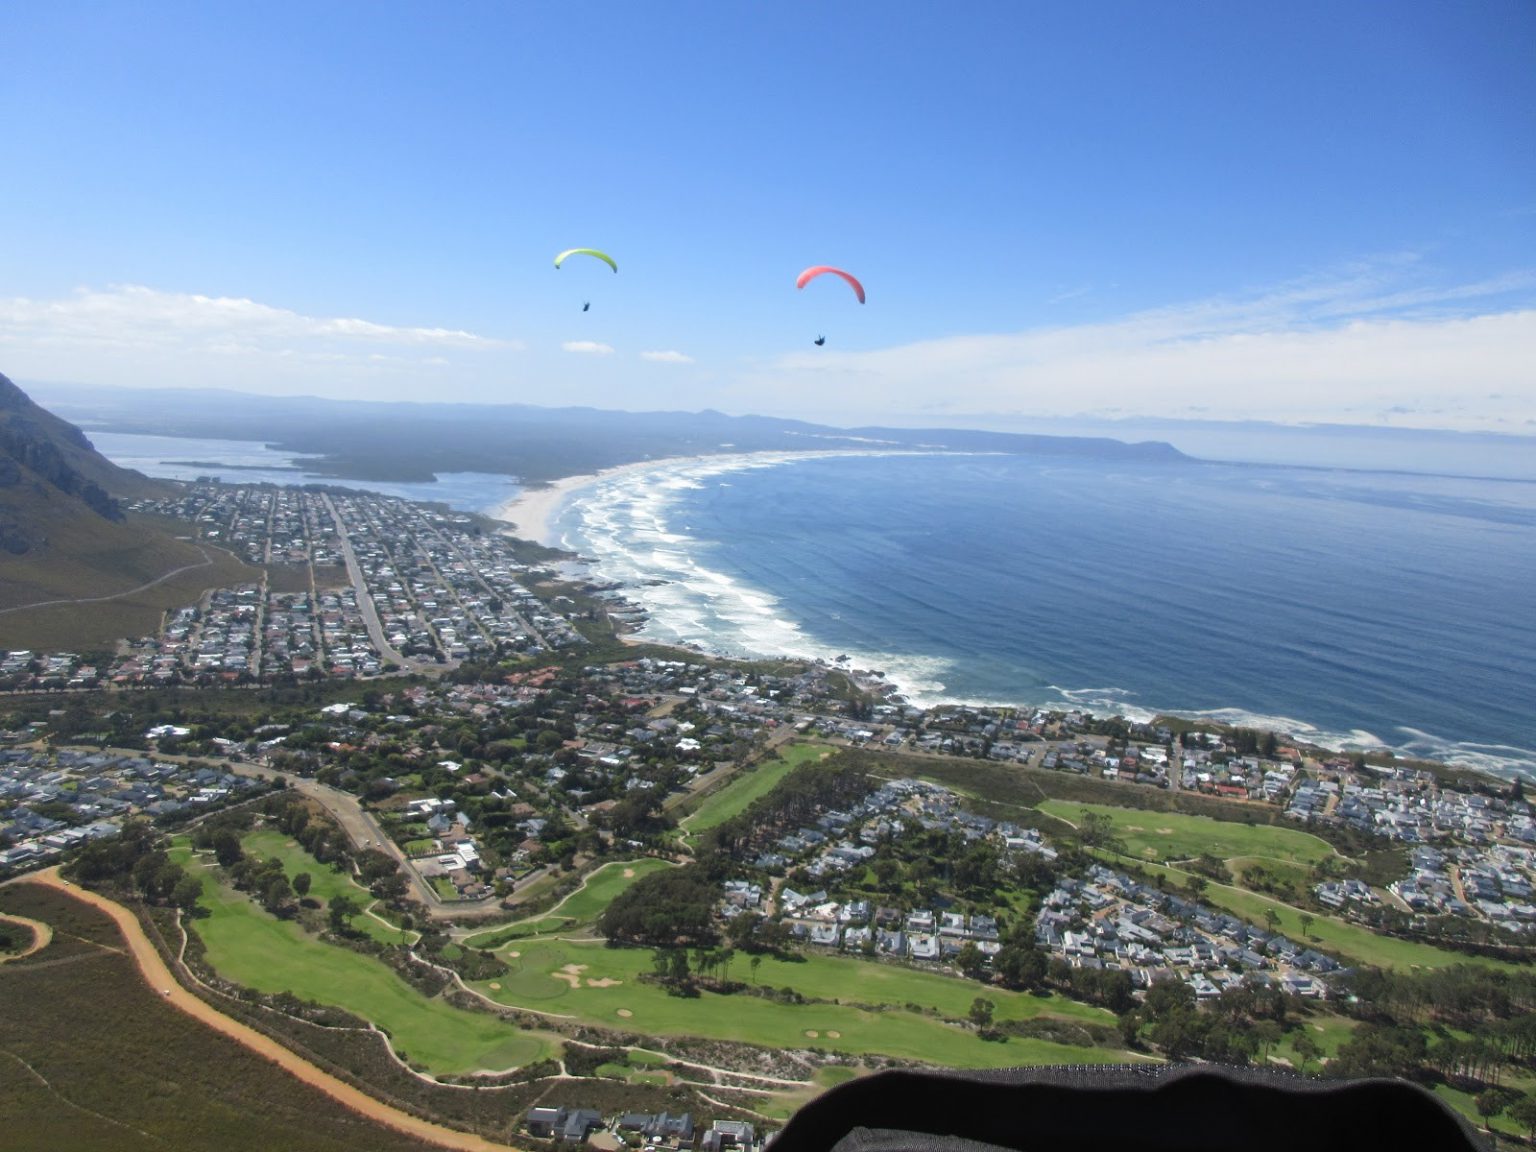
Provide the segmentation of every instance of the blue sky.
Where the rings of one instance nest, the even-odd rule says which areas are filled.
[[[0,369],[18,380],[213,387],[364,398],[588,403],[620,408],[717,408],[842,421],[939,422],[1079,416],[1334,421],[1536,432],[1536,6],[1525,0],[1254,3],[715,3],[11,5],[0,100],[7,164],[0,186]],[[810,263],[837,263],[865,281],[866,307],[828,277],[797,293],[794,275]],[[554,271],[552,255],[577,244],[611,251],[622,272],[590,262]]]

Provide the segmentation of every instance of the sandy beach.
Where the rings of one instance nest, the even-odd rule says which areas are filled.
[[[492,516],[515,527],[518,536],[547,546],[558,547],[559,541],[553,530],[553,519],[567,501],[582,490],[607,478],[656,468],[685,461],[692,458],[678,457],[639,462],[612,467],[596,473],[564,477],[544,487],[527,488],[494,510]]]
[[[528,488],[495,509],[490,515],[515,527],[517,536],[548,546],[559,547],[559,540],[553,529],[553,520],[566,503],[585,488],[611,477],[676,465],[707,462],[728,459],[744,467],[767,461],[865,455],[933,455],[942,453],[859,449],[815,450],[798,451],[780,450],[662,458],[619,465],[594,473],[562,478],[544,487]]]

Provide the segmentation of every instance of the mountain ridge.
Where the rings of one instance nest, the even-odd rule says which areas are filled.
[[[305,471],[338,479],[431,481],[437,473],[466,471],[508,474],[536,483],[647,459],[751,451],[807,451],[834,447],[1003,452],[1021,454],[1187,462],[1191,459],[1161,440],[1131,443],[1104,437],[1075,437],[960,429],[865,427],[848,429],[777,417],[727,415],[716,410],[628,412],[579,406],[549,407],[525,404],[471,404],[265,396],[216,390],[130,389],[63,388],[64,407],[81,412],[106,431],[259,441],[305,457]]]

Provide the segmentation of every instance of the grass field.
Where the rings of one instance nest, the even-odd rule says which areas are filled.
[[[691,835],[706,831],[745,811],[753,801],[767,794],[787,775],[797,767],[821,759],[832,750],[826,746],[812,743],[799,743],[782,748],[776,757],[759,763],[753,770],[739,773],[727,784],[706,797],[698,809],[681,821],[680,825]]]
[[[1077,825],[1084,810],[1109,818],[1115,835],[1125,843],[1127,855],[1157,863],[1191,859],[1205,852],[1224,860],[1235,857],[1250,858],[1309,866],[1335,854],[1331,846],[1315,836],[1295,829],[1268,825],[1250,825],[1179,813],[1120,808],[1061,800],[1043,800],[1038,810]]]
[[[243,850],[249,855],[265,859],[275,857],[283,861],[284,871],[290,881],[300,872],[307,872],[311,877],[310,898],[320,900],[327,908],[334,897],[345,894],[364,909],[377,902],[371,894],[348,875],[333,871],[330,867],[317,861],[297,843],[276,830],[259,830],[247,834],[242,841]],[[352,928],[387,944],[414,942],[418,934],[405,932],[363,912],[350,918],[349,923]],[[189,846],[184,837],[178,837],[173,842],[179,850]]]
[[[474,948],[494,948],[513,940],[555,933],[570,933],[590,929],[598,916],[618,894],[646,875],[672,866],[664,860],[645,858],[640,860],[611,862],[602,866],[586,877],[584,885],[547,912],[524,922],[497,927],[467,938],[464,944]]]
[[[206,947],[208,962],[225,978],[264,993],[290,992],[300,997],[339,1007],[373,1022],[389,1035],[397,1053],[437,1074],[456,1074],[516,1067],[550,1054],[549,1041],[485,1015],[460,1010],[442,1002],[426,1000],[380,961],[309,936],[295,923],[274,918],[252,904],[243,894],[222,886],[205,869],[202,905],[209,917],[190,922]]]
[[[89,598],[74,602],[7,613],[3,618],[7,646],[47,649],[84,649],[116,643],[117,638],[155,635],[165,610],[196,603],[203,590],[259,580],[261,574],[221,549],[203,544],[210,563],[203,565],[203,554],[191,545],[157,536],[129,537],[115,544],[80,546],[91,558],[74,568],[69,578],[60,580],[57,565],[37,560],[38,572],[29,574],[28,562],[13,562],[0,589],[0,607],[64,598]],[[149,582],[183,565],[196,565],[152,587],[118,598],[104,599]]]
[[[1359,1022],[1323,1011],[1305,1019],[1302,1025],[1322,1050],[1325,1057],[1331,1058],[1336,1054],[1340,1046],[1352,1036]],[[1294,1067],[1299,1069],[1300,1059],[1295,1054],[1291,1041],[1297,1033],[1287,1032],[1284,1039],[1273,1050],[1273,1055],[1289,1060]],[[1314,1074],[1317,1070],[1317,1064],[1315,1060],[1309,1064],[1308,1071]]]
[[[602,1026],[631,1029],[659,1037],[688,1035],[784,1048],[820,1047],[850,1054],[883,1054],[960,1067],[997,1067],[1015,1064],[1110,1062],[1119,1055],[1107,1049],[1016,1038],[1005,1044],[984,1042],[972,1031],[907,1008],[907,1004],[962,1019],[979,994],[994,1001],[998,1021],[1053,1015],[1071,1021],[1106,1025],[1114,1022],[1108,1013],[1066,1000],[1012,993],[917,970],[840,957],[811,957],[801,964],[765,958],[755,976],[758,986],[791,987],[805,997],[842,998],[842,1003],[788,1004],[753,995],[674,997],[657,985],[638,982],[638,975],[651,970],[652,954],[646,950],[609,948],[600,943],[539,940],[516,943],[500,953],[513,970],[493,982],[476,984],[477,989],[500,1002],[563,1015]],[[753,979],[747,957],[738,957],[730,975],[745,982]]]

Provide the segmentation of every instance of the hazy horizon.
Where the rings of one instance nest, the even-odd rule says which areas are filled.
[[[1536,436],[1512,431],[1464,431],[1336,424],[1297,424],[1157,418],[1045,418],[966,416],[925,420],[888,413],[885,418],[866,425],[828,423],[832,429],[878,426],[899,429],[973,430],[1067,437],[1105,437],[1126,442],[1162,441],[1191,457],[1213,461],[1390,471],[1536,481]],[[86,427],[112,428],[111,418],[81,416],[75,407],[88,407],[88,397],[104,390],[128,397],[150,393],[174,397],[174,390],[100,386],[52,381],[15,381],[45,408],[56,402],[65,416]],[[411,405],[444,409],[480,407],[487,402],[339,400],[335,403]],[[328,399],[314,396],[271,397],[225,389],[205,389],[196,393],[272,401]],[[509,402],[494,406],[554,409],[563,405]],[[763,412],[726,412],[737,417],[762,416]],[[598,412],[653,411],[598,408]]]

